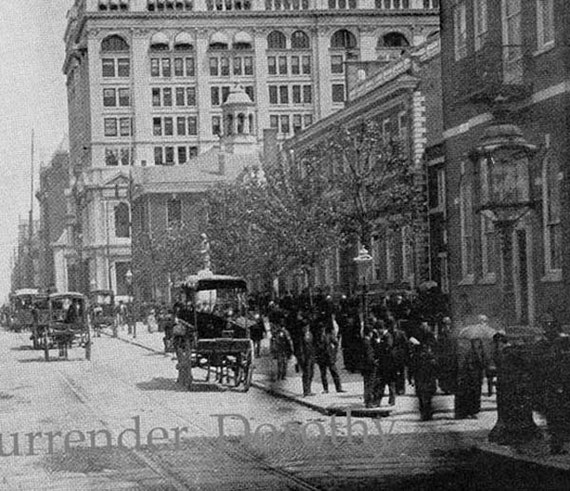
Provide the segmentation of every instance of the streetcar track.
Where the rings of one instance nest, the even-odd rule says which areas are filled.
[[[294,485],[294,489],[317,491],[323,489],[312,484],[290,472],[266,462],[264,458],[243,447],[233,450],[226,446],[222,447],[216,443],[207,441],[211,448],[222,452],[236,462],[255,464],[259,466],[260,470],[287,480]],[[164,462],[164,458],[156,454],[148,455],[137,449],[131,448],[130,451],[139,462],[144,464],[159,476],[164,479],[177,490],[188,490],[188,485],[186,480],[170,469]],[[84,389],[76,384],[68,375],[63,373],[60,369],[56,368],[56,372],[66,383],[76,398],[98,418],[101,413],[108,417],[105,411],[98,408],[86,394]],[[198,430],[206,435],[209,433],[208,429],[187,418],[186,416],[167,406],[162,405],[162,401],[147,393],[142,392],[139,394],[155,405],[177,417],[181,422]],[[97,363],[97,367],[110,374],[123,385],[133,389],[132,384],[105,365]],[[100,421],[107,427],[108,422]],[[92,359],[91,363],[96,363]]]
[[[129,451],[139,462],[144,464],[160,477],[164,479],[178,491],[184,491],[188,490],[187,483],[178,476],[162,465],[159,465],[136,448],[130,448]],[[107,417],[109,416],[98,407],[96,407],[84,392],[83,388],[77,387],[69,376],[56,368],[56,373],[65,381],[67,385],[86,408],[88,408],[97,418],[101,412]],[[108,426],[108,423],[104,422],[105,426]]]

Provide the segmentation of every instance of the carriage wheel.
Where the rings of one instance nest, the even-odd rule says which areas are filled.
[[[43,345],[44,343],[43,349],[44,347],[44,353],[45,361],[50,361],[49,352],[49,345],[48,332],[47,327],[44,331],[44,337],[43,335],[44,341]]]
[[[236,359],[232,368],[232,369],[234,373],[234,386],[237,387],[243,382],[245,370],[242,364],[241,353],[237,355],[236,354]]]
[[[244,377],[243,384],[244,392],[247,392],[251,386],[252,379],[253,375],[254,366],[253,361],[253,347],[252,345],[248,351],[247,350],[246,356],[246,360],[244,368]]]
[[[245,373],[244,380],[243,384],[244,392],[246,392],[250,389],[252,380],[253,372],[254,368],[253,363],[249,362],[248,363],[245,369]]]
[[[68,359],[68,344],[67,340],[61,338],[58,342],[59,354],[60,358]]]

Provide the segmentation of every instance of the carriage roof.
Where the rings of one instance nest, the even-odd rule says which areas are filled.
[[[219,275],[204,276],[192,275],[187,277],[185,281],[182,282],[178,285],[183,288],[191,289],[197,291],[207,290],[234,289],[247,290],[247,283],[245,279],[237,276]]]
[[[49,300],[54,300],[62,298],[68,298],[85,299],[85,295],[82,294],[78,292],[57,292],[59,293],[54,293],[49,296]]]
[[[37,295],[39,290],[35,289],[27,288],[25,289],[19,289],[12,293],[12,296],[15,297],[33,295]]]

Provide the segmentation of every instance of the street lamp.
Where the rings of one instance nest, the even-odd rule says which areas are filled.
[[[538,147],[527,142],[520,129],[514,124],[495,122],[485,130],[478,145],[470,152],[470,159],[475,163],[479,178],[479,185],[475,187],[479,194],[479,206],[478,211],[493,222],[501,237],[502,265],[502,282],[503,304],[505,308],[506,319],[511,320],[514,305],[513,276],[512,236],[516,223],[534,207],[530,174],[530,162],[538,151]]]
[[[134,319],[134,307],[133,302],[134,304],[133,291],[133,274],[130,267],[125,274],[125,279],[128,285],[129,301],[129,314],[128,321],[129,333],[133,333],[133,338],[136,338],[136,319]]]
[[[484,132],[479,143],[470,154],[470,158],[474,163],[478,172],[479,184],[476,188],[479,194],[479,212],[492,221],[499,232],[501,240],[502,269],[501,280],[503,300],[502,306],[506,322],[512,321],[514,301],[513,274],[513,234],[517,222],[534,208],[535,202],[532,191],[531,162],[538,152],[538,147],[527,142],[517,125],[497,121],[491,124]],[[534,438],[539,433],[532,416],[532,408],[525,398],[524,373],[522,365],[531,363],[530,351],[522,346],[505,344],[499,345],[500,339],[495,338],[496,348],[495,361],[497,368],[497,421],[489,436],[489,440],[501,444],[509,444]]]
[[[359,251],[358,256],[353,259],[356,264],[358,275],[361,280],[362,291],[361,312],[362,319],[361,322],[361,328],[363,331],[366,326],[368,314],[367,298],[367,272],[372,263],[373,259],[369,253],[365,246],[361,245]]]

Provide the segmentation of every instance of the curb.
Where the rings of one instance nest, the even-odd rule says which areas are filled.
[[[358,417],[367,417],[371,418],[386,417],[390,415],[391,411],[390,409],[378,409],[356,408],[332,406],[323,407],[323,406],[313,403],[308,400],[302,399],[295,395],[275,390],[262,383],[253,381],[251,385],[270,394],[279,398],[285,399],[306,407],[327,416],[347,416],[347,410],[350,409],[351,416]]]

